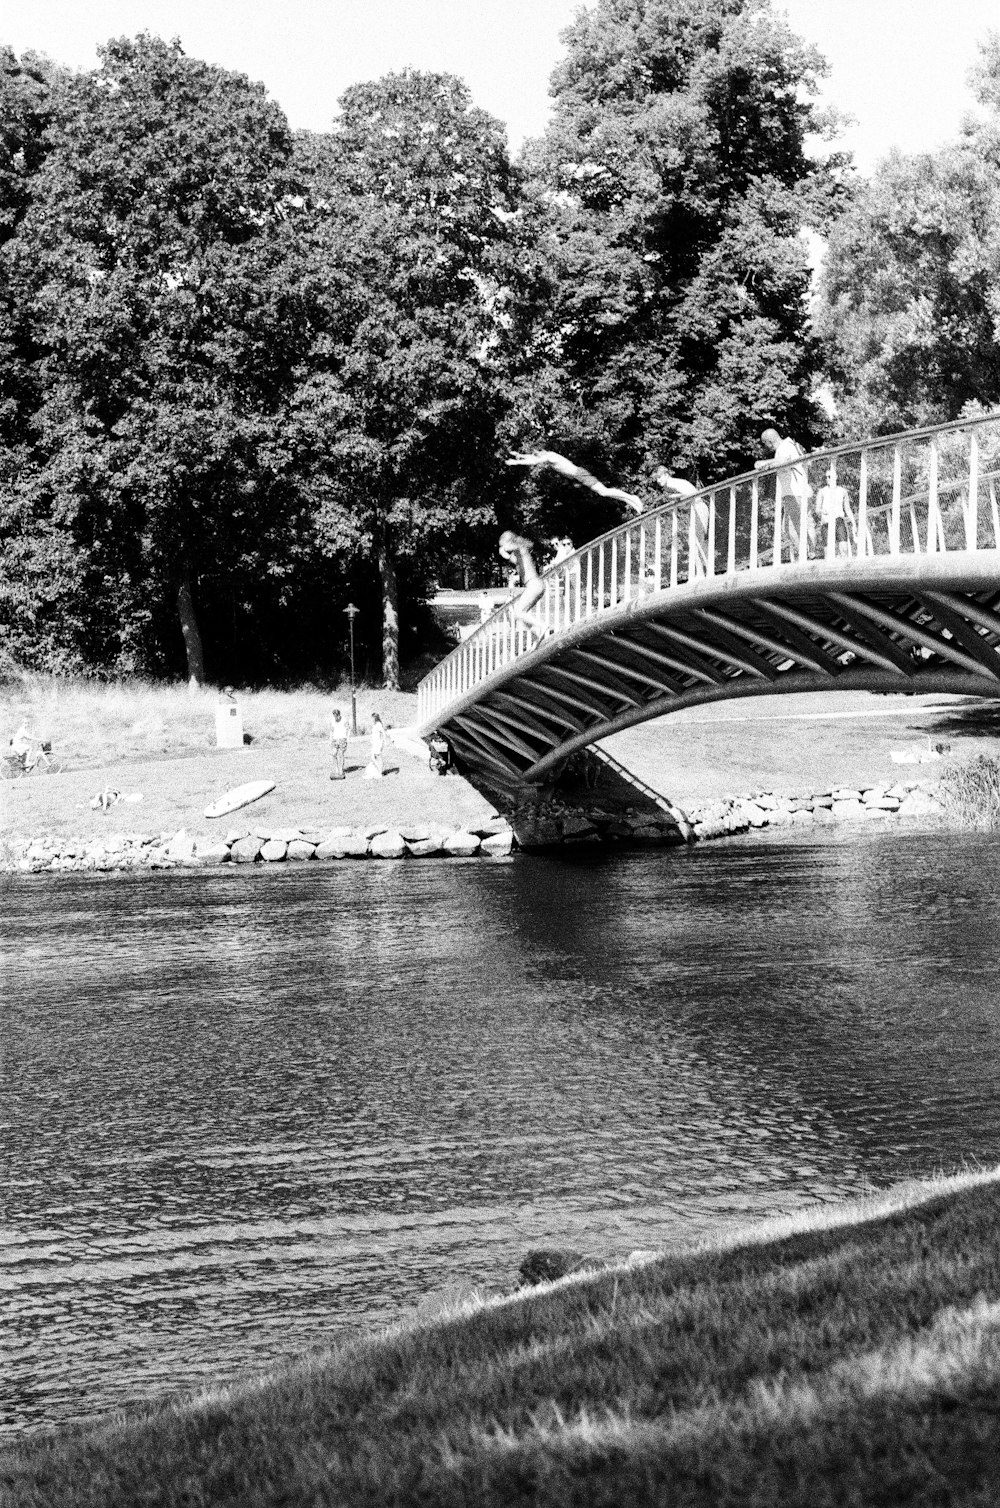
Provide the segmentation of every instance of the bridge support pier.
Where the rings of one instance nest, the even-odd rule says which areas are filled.
[[[692,827],[684,812],[640,781],[602,749],[595,746],[578,752],[547,780],[534,784],[497,781],[495,773],[459,760],[456,766],[468,781],[492,801],[510,822],[519,846],[524,850],[555,851],[570,846],[607,844],[621,846],[681,845],[693,839]]]

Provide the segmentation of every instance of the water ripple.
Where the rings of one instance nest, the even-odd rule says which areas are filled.
[[[1000,1159],[1000,950],[997,946],[1000,856],[988,839],[865,836],[851,845],[736,844],[577,863],[347,865],[314,870],[25,877],[3,886],[4,1092],[0,1125],[6,1180],[0,1295],[9,1343],[0,1388],[0,1432],[89,1415],[168,1388],[215,1382],[332,1340],[348,1326],[386,1320],[431,1291],[455,1284],[508,1286],[526,1247],[558,1244],[608,1256],[698,1235],[716,1226],[972,1160]]]

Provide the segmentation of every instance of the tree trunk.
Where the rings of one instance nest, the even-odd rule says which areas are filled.
[[[377,545],[377,561],[381,585],[383,618],[382,633],[382,658],[383,684],[386,689],[399,690],[399,605],[398,582],[390,541],[388,526],[383,526],[378,534]]]
[[[186,653],[189,688],[193,690],[202,687],[205,679],[203,644],[194,606],[191,570],[185,566],[177,591],[177,606]]]

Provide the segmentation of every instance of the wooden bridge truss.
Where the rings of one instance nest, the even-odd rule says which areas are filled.
[[[944,692],[1000,697],[1000,413],[956,425],[931,428],[810,454],[795,464],[757,470],[645,514],[596,540],[544,574],[544,594],[526,619],[507,603],[428,675],[419,688],[418,732],[446,736],[463,768],[501,790],[542,783],[593,741],[683,707],[735,697],[839,689],[905,693]]]

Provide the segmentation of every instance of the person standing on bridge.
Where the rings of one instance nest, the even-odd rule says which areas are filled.
[[[699,489],[695,484],[683,478],[677,477],[666,465],[659,465],[653,473],[653,478],[670,499],[680,504],[689,499],[698,498],[690,506],[693,524],[692,543],[694,563],[694,574],[707,575],[710,507],[707,498],[697,496]]]
[[[816,501],[821,525],[826,534],[826,556],[831,559],[838,555],[857,554],[857,524],[847,489],[837,483],[835,465],[830,463],[826,484],[818,490]],[[841,543],[837,538],[837,524],[842,524],[846,538]]]
[[[809,490],[807,467],[797,463],[805,454],[804,449],[790,436],[782,437],[775,428],[766,428],[761,435],[761,441],[772,453],[772,458],[755,461],[755,469],[780,466],[775,478],[775,507],[781,514],[779,539],[789,541],[792,562],[799,559],[802,517],[806,515],[807,538],[809,530],[808,510]]]

